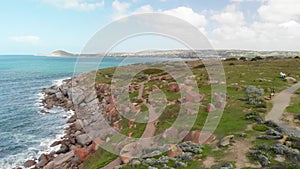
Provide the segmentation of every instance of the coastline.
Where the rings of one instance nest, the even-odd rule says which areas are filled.
[[[87,72],[71,79],[65,79],[61,81],[57,81],[58,83],[54,84],[50,87],[43,89],[44,97],[42,98],[42,107],[41,112],[46,115],[56,108],[62,108],[66,112],[74,112],[71,116],[65,117],[67,121],[64,127],[63,133],[60,138],[52,141],[47,151],[42,153],[41,154],[38,159],[27,160],[22,167],[18,167],[15,169],[24,168],[43,168],[47,169],[58,168],[66,168],[79,169],[83,168],[83,161],[99,148],[98,144],[104,140],[98,138],[93,140],[88,133],[90,129],[84,130],[93,123],[98,123],[93,120],[95,117],[88,113],[90,111],[86,108],[97,107],[98,103],[96,95],[86,94],[82,97],[82,93],[75,93],[74,90],[79,81],[84,81],[87,74]],[[97,133],[104,136],[108,133]],[[108,88],[104,91],[107,92]]]

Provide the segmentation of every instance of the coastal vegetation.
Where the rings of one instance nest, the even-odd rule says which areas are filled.
[[[47,107],[60,106],[75,110],[75,115],[69,120],[70,126],[67,130],[65,140],[60,142],[61,147],[60,151],[68,154],[59,154],[64,161],[52,157],[52,165],[49,159],[45,164],[50,165],[66,166],[90,169],[102,168],[111,165],[117,168],[185,168],[226,168],[299,167],[299,138],[290,134],[284,128],[273,122],[265,120],[265,116],[272,108],[272,98],[285,89],[291,86],[300,79],[299,65],[300,61],[298,58],[283,58],[279,59],[257,59],[253,60],[243,59],[228,59],[222,62],[226,76],[227,93],[218,93],[214,104],[211,103],[212,96],[217,94],[211,92],[211,83],[208,74],[202,61],[197,60],[185,62],[192,71],[199,90],[200,99],[191,94],[185,99],[201,103],[192,129],[179,144],[171,146],[166,152],[162,151],[152,158],[129,158],[123,155],[118,156],[103,149],[98,145],[105,144],[114,145],[114,137],[107,128],[95,133],[94,125],[104,123],[96,120],[100,116],[88,113],[88,109],[93,109],[99,101],[102,115],[112,127],[130,138],[137,138],[163,134],[162,139],[171,138],[186,131],[179,131],[171,127],[176,120],[180,112],[181,96],[180,89],[174,78],[164,71],[153,68],[141,71],[131,79],[129,89],[130,106],[121,105],[121,109],[116,109],[114,98],[110,90],[113,78],[117,68],[100,69],[96,73],[95,88],[96,94],[95,99],[92,93],[82,93],[81,81],[94,80],[87,74],[82,75],[70,81],[66,81],[61,87],[55,86],[45,90],[46,96],[44,102]],[[214,133],[205,133],[202,129],[209,115],[213,115],[214,111],[220,107],[224,109],[223,115]],[[149,100],[155,104],[167,103],[160,115],[154,122],[142,123],[153,111],[160,112],[160,110],[151,110],[148,104]],[[291,106],[287,108],[287,112],[296,113],[299,108],[299,98],[292,98]],[[176,62],[157,63],[160,66],[172,66],[180,69]],[[210,135],[207,140],[199,145],[199,134]],[[127,79],[131,75],[124,71],[118,78]],[[134,115],[129,118],[125,118],[120,115],[119,111]],[[157,98],[152,93],[164,94],[166,98]],[[279,76],[279,72],[284,72],[289,76],[284,79]],[[123,67],[128,69],[141,66],[139,64]],[[89,132],[97,135],[92,139],[88,137]],[[70,93],[71,85],[76,92]],[[70,103],[70,97],[73,97],[73,103]],[[73,86],[81,86],[78,90]],[[127,154],[132,152],[129,147]],[[126,91],[120,88],[121,92]]]
[[[254,162],[260,160],[249,155],[250,149],[246,150],[246,154],[238,154],[238,156],[244,156],[250,160],[246,164],[242,164],[246,161],[238,161],[243,159],[242,157],[235,159],[232,151],[238,148],[243,149],[245,147],[237,147],[234,142],[225,147],[219,148],[219,141],[223,138],[229,135],[235,135],[235,141],[245,144],[249,144],[253,147],[260,146],[265,144],[274,145],[277,143],[273,140],[257,140],[256,137],[270,129],[264,124],[257,123],[257,120],[263,121],[264,115],[271,109],[272,105],[267,99],[273,90],[278,93],[291,85],[279,77],[279,72],[286,72],[290,76],[299,79],[299,67],[300,59],[291,58],[289,59],[284,59],[245,61],[245,59],[240,60],[236,59],[229,59],[223,63],[227,79],[227,103],[220,123],[214,134],[218,137],[212,144],[205,145],[204,153],[206,155],[199,159],[195,159],[189,164],[189,168],[199,168],[200,165],[203,168],[220,168],[222,164],[232,164],[232,169],[236,165],[245,167],[249,166],[258,167],[262,164]],[[201,130],[208,114],[206,107],[210,102],[210,94],[211,96],[210,86],[207,82],[206,70],[201,61],[193,61],[188,63],[193,72],[196,76],[200,91],[205,97],[200,108],[198,117],[194,125],[193,130]],[[157,134],[170,127],[175,120],[179,111],[179,106],[175,104],[168,105],[159,119],[157,126]],[[107,69],[99,70],[99,76],[97,76],[97,82],[110,84],[110,79],[108,75],[113,74],[114,67]],[[139,83],[143,82],[143,76],[151,76],[151,78],[163,75],[162,72],[152,70],[148,70],[137,75],[133,82]],[[167,92],[168,86],[161,88],[167,96],[169,102],[173,101],[181,97],[173,93]],[[141,133],[140,128],[126,129],[129,126],[124,126],[123,133]],[[85,168],[89,169],[91,164],[98,163],[98,159],[92,158],[85,161]],[[150,86],[160,86],[162,82],[158,80],[149,82],[146,89],[151,90]],[[272,160],[267,166],[274,166],[278,165],[278,161]],[[132,101],[136,101],[137,91],[131,95]],[[206,159],[214,159],[212,164],[206,165]],[[251,114],[256,117],[260,118],[253,121],[249,119]],[[298,112],[297,108],[292,106],[287,109]],[[98,168],[105,166],[99,163]],[[136,168],[148,168],[140,166]]]

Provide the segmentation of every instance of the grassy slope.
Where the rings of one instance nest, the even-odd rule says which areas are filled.
[[[228,88],[227,90],[229,98],[227,101],[228,103],[223,114],[221,121],[215,133],[220,138],[226,135],[233,134],[244,131],[247,125],[251,123],[242,119],[245,115],[244,109],[256,109],[237,99],[245,97],[245,91],[236,91],[237,86],[231,86],[231,84],[236,83],[240,86],[253,85],[265,89],[266,93],[265,95],[269,96],[270,88],[274,88],[277,93],[289,86],[288,84],[278,77],[281,71],[286,73],[295,78],[299,79],[300,75],[299,67],[300,59],[280,59],[276,60],[256,61],[249,61],[245,62],[239,61],[227,61],[223,62],[226,75]],[[210,87],[204,83],[207,79],[201,76],[207,72],[201,65],[201,62],[196,61],[189,64],[197,78],[200,92],[205,94],[207,98],[203,101],[203,105],[205,105],[210,102]],[[91,156],[92,157],[85,162],[85,169],[91,169],[100,168],[116,157],[108,152],[103,153],[103,150],[98,150],[98,152]],[[176,118],[176,113],[178,113],[178,106],[172,105],[167,107],[162,115],[158,124],[158,132],[162,131],[170,126]],[[99,83],[110,83],[109,75],[113,75],[114,68],[100,70],[95,81]],[[205,107],[201,106],[197,120],[193,128],[195,130],[200,130],[204,124],[207,113],[204,111]],[[139,124],[141,126],[136,129],[128,129],[124,126],[123,134],[133,132],[135,137],[141,136],[143,130],[140,130],[143,125]],[[221,161],[222,161],[222,150],[218,151],[213,151],[208,148],[207,155],[215,157]],[[167,95],[168,100],[175,100],[181,95],[172,94],[168,93],[165,87],[163,90]],[[191,164],[190,168],[199,168],[199,160]],[[256,135],[261,131],[251,131],[246,134],[252,135]],[[161,82],[151,82],[150,84],[144,84],[150,88],[153,85]],[[261,82],[256,80],[260,78],[271,80],[272,82],[263,81]],[[264,112],[271,108],[269,103],[267,109],[259,111]],[[137,95],[136,93],[131,95],[133,101]],[[136,76],[140,76],[146,72],[144,72]],[[156,73],[151,72],[152,76]],[[254,144],[258,144],[256,141]]]

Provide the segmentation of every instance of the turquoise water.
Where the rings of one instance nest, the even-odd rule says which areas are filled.
[[[51,151],[48,146],[54,141],[63,135],[63,128],[65,127],[66,117],[71,115],[71,112],[65,112],[58,108],[52,110],[50,114],[45,115],[39,113],[40,107],[39,103],[40,101],[42,88],[51,86],[54,83],[59,83],[59,79],[62,79],[73,76],[74,68],[77,59],[70,57],[52,57],[30,56],[0,56],[0,143],[0,168],[6,169],[22,165],[28,158],[37,157],[42,153]],[[118,66],[123,58],[108,58],[103,59],[101,67],[105,67]],[[153,62],[159,60],[152,58],[131,58],[129,63]]]

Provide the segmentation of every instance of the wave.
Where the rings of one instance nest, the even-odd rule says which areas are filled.
[[[72,79],[70,78],[72,77],[69,77],[65,78],[54,80],[52,86],[56,85],[57,86],[61,86],[64,82],[64,80]]]
[[[55,129],[54,135],[50,136],[47,138],[31,138],[33,137],[27,135],[25,136],[20,136],[19,140],[22,141],[22,140],[33,141],[37,143],[39,143],[39,145],[34,144],[21,153],[20,153],[13,155],[8,156],[1,159],[0,160],[0,169],[7,169],[16,167],[21,166],[28,160],[37,160],[38,157],[43,154],[48,154],[59,150],[60,146],[50,147],[55,141],[59,141],[66,135],[66,131],[65,129],[70,125],[66,123],[68,119],[74,115],[74,111],[66,111],[62,108],[58,107],[54,107],[54,108],[49,110],[44,107],[42,103],[42,101],[45,97],[45,93],[42,92],[34,95],[36,104],[35,102],[34,106],[36,107],[37,113],[42,114],[40,110],[44,110],[47,112],[51,115],[54,115],[54,120],[57,119],[61,119],[59,120],[65,119],[62,125],[58,125]],[[63,81],[71,78],[64,78],[62,79],[54,80],[51,86],[55,86],[53,85],[59,86],[63,84],[64,83]],[[42,115],[46,116],[49,114],[44,114]],[[23,138],[26,137],[28,138]]]

